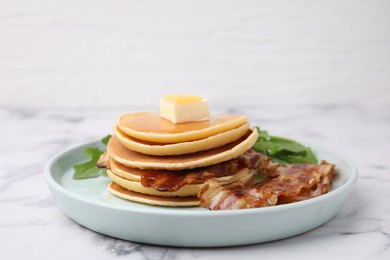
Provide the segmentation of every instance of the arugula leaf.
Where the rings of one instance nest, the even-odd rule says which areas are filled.
[[[293,140],[287,138],[269,135],[267,131],[262,130],[258,127],[255,128],[258,132],[258,139],[253,148],[258,151],[270,157],[273,161],[278,163],[282,165],[289,164],[295,164],[307,162],[317,164],[318,162],[314,154],[310,148],[303,145]]]
[[[76,164],[73,166],[74,170],[73,179],[82,179],[96,177],[101,175],[106,176],[107,176],[106,169],[97,167],[97,163],[100,157],[104,152],[98,148],[94,147],[85,147],[83,151],[85,155],[89,158],[89,161],[84,162],[82,163]],[[111,137],[111,135],[108,135],[100,141],[106,145]]]
[[[112,136],[113,135],[108,135],[102,139],[101,142],[107,146],[108,142]]]

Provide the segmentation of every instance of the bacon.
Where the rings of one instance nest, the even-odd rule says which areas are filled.
[[[209,180],[203,185],[198,194],[198,198],[200,199],[200,206],[213,210],[234,209],[255,208],[259,207],[268,206],[266,200],[260,199],[256,197],[256,194],[250,194],[248,188],[240,181],[236,181],[232,183],[226,185],[222,185],[218,182],[214,180]]]
[[[280,166],[276,166],[269,161],[268,165],[260,165],[269,176],[264,181],[250,186],[245,185],[239,181],[223,185],[213,180],[207,181],[201,188],[198,194],[201,206],[213,210],[233,209],[254,208],[271,206],[299,201],[315,197],[327,193],[331,184],[335,165],[323,161],[317,165],[307,163],[292,165]]]
[[[102,153],[99,158],[96,164],[99,168],[104,168],[109,169],[110,167],[110,159],[109,155],[107,151],[106,151]]]
[[[173,192],[178,190],[185,185],[190,184],[198,184],[210,179],[218,178],[232,175],[245,168],[252,169],[256,169],[263,163],[262,160],[267,159],[253,149],[251,149],[238,157],[224,162],[213,165],[200,168],[179,171],[157,170],[144,170],[140,172],[141,176],[141,184],[145,187],[152,187],[158,191],[165,192]]]

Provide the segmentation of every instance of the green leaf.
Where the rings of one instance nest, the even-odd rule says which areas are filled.
[[[265,154],[269,154],[271,152],[275,150],[275,144],[271,142],[267,141],[257,141],[254,145],[253,147],[258,151],[265,153]]]
[[[274,153],[277,153],[279,151],[286,151],[294,153],[301,153],[306,151],[306,147],[301,144],[296,142],[292,140],[286,139],[284,138],[282,139],[278,137],[272,137],[271,140],[275,145],[277,151],[274,151]]]
[[[318,162],[314,154],[310,148],[303,145],[293,140],[287,138],[269,135],[267,131],[262,130],[258,127],[256,127],[258,134],[258,139],[253,148],[258,151],[270,157],[273,161],[278,163],[282,165],[289,164],[296,164],[306,162],[314,163],[315,164]]]
[[[106,145],[107,145],[109,141],[112,136],[110,135],[108,135],[102,139],[101,142]]]
[[[107,174],[106,169],[97,167],[97,163],[100,157],[104,152],[99,149],[95,147],[85,147],[83,150],[85,156],[89,158],[89,160],[85,162],[80,163],[73,166],[74,170],[73,179],[83,179],[97,177],[101,175],[103,176],[107,176]],[[109,140],[111,137],[111,135],[108,135],[100,141],[104,144],[107,145]]]
[[[258,136],[260,139],[269,140],[270,138],[270,137],[267,131],[263,130],[262,131],[259,127],[255,127],[255,128],[258,132]]]
[[[93,147],[85,147],[83,151],[86,156],[90,158],[90,160],[86,162],[74,165],[73,167],[75,171],[73,177],[75,179],[81,179],[95,177],[99,176],[101,172],[101,169],[96,166],[97,162],[103,152],[97,148]]]
[[[107,170],[108,169],[102,168],[101,169],[101,175],[105,177],[108,177]]]
[[[316,164],[318,163],[318,161],[315,155],[311,149],[310,147],[307,147],[306,153],[306,157],[309,163],[310,162]]]

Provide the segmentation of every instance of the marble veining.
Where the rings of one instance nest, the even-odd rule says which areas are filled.
[[[279,241],[239,247],[199,249],[156,246],[129,242],[99,234],[84,228],[67,217],[58,207],[43,178],[43,169],[46,162],[53,156],[64,150],[74,146],[99,139],[109,133],[116,119],[125,109],[99,111],[85,110],[29,110],[0,108],[1,159],[0,184],[0,256],[4,259],[211,259],[284,259],[303,254],[300,259],[369,259],[390,259],[390,175],[388,163],[390,158],[390,106],[373,107],[353,105],[349,106],[262,106],[256,107],[243,105],[238,107],[214,108],[216,112],[246,113],[253,126],[257,125],[273,134],[286,136],[307,142],[323,145],[348,156],[357,165],[359,172],[359,179],[352,194],[340,212],[331,220],[320,227],[304,234]],[[138,108],[127,109],[132,112]]]

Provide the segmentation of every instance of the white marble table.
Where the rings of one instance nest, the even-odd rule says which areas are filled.
[[[81,111],[40,111],[0,109],[1,160],[0,183],[0,259],[183,259],[284,259],[301,256],[300,259],[390,259],[390,106],[375,107],[353,106],[331,106],[279,107],[265,106],[251,107],[241,106],[234,109],[230,107],[216,108],[214,112],[238,112],[247,114],[253,125],[258,125],[272,133],[323,145],[346,155],[357,165],[359,172],[359,179],[351,196],[338,215],[319,228],[298,236],[278,241],[241,247],[202,249],[163,247],[134,243],[105,236],[86,229],[69,219],[57,206],[43,178],[43,169],[46,162],[54,155],[68,148],[98,139],[110,132],[115,119],[123,112],[146,109],[138,107],[120,110],[98,111],[85,110]]]

